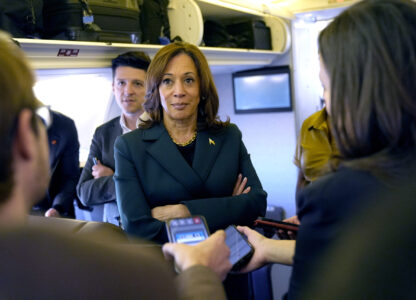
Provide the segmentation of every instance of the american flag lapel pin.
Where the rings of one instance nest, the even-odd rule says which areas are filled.
[[[210,145],[214,145],[215,147],[215,144],[214,139],[213,141],[210,137],[209,139],[209,143]]]

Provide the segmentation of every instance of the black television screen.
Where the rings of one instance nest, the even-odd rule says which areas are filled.
[[[234,106],[236,113],[263,112],[288,111],[292,111],[291,86],[291,81],[290,70],[288,66],[281,66],[277,67],[270,67],[233,73]]]

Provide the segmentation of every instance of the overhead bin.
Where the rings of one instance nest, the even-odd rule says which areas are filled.
[[[112,58],[123,52],[130,51],[142,51],[147,52],[151,58],[163,46],[157,45],[111,43],[50,40],[16,39],[26,53],[33,68],[37,69],[80,68],[101,68],[110,67]],[[233,72],[242,69],[246,66],[262,66],[270,64],[276,57],[279,53],[271,51],[218,48],[209,47],[200,47],[201,51],[205,54],[211,66],[231,66]]]
[[[210,65],[228,68],[232,72],[254,67],[261,67],[271,64],[278,56],[287,52],[290,47],[290,32],[287,20],[278,17],[270,14],[246,9],[235,5],[231,8],[220,5],[214,1],[190,0],[171,0],[169,5],[168,12],[171,28],[171,36],[179,35],[184,40],[199,46],[207,58]],[[152,57],[162,46],[147,44],[135,44],[50,40],[28,39],[18,39],[34,68],[39,69],[68,68],[92,68],[109,67],[112,58],[123,52],[130,51],[144,51]],[[241,49],[229,48],[207,47],[201,46],[203,33],[203,21],[214,18],[223,22],[232,22],[238,20],[263,20],[271,29],[271,38],[272,50]]]
[[[253,15],[264,16],[269,15],[286,19],[291,20],[295,18],[294,14],[283,6],[278,6],[275,1],[274,1],[268,5],[263,2],[265,1],[241,0],[196,0],[202,11],[218,15],[218,10],[222,10],[225,17],[229,17],[229,11],[234,11],[233,15]],[[287,2],[282,0],[281,2]],[[209,7],[208,9],[205,7]],[[211,12],[207,11],[211,10]]]
[[[293,14],[287,12],[282,9],[280,14],[287,17],[287,20],[274,14],[272,14],[271,9],[258,1],[250,1],[252,2],[236,0],[196,0],[195,2],[197,3],[204,21],[213,20],[222,24],[228,25],[245,21],[255,21],[257,20],[264,21],[270,29],[271,37],[272,50],[281,53],[285,53],[290,49],[291,41],[291,37],[288,18],[295,18]],[[185,2],[190,0],[181,0]]]

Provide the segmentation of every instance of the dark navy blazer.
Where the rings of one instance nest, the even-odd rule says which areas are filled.
[[[76,196],[76,186],[79,176],[79,144],[77,132],[75,125],[72,119],[58,112],[52,111],[52,125],[47,132],[48,136],[50,156],[49,156],[51,175],[51,181],[45,198],[35,205],[35,206],[44,211],[50,208],[54,208],[64,215],[73,215],[73,202]]]
[[[115,144],[115,153],[116,171],[114,177],[116,184],[117,201],[123,226],[128,233],[151,240],[162,243],[167,241],[165,223],[151,217],[151,209],[158,206],[180,203],[186,205],[192,215],[203,215],[206,219],[211,232],[226,228],[229,224],[246,225],[251,225],[256,218],[265,214],[267,193],[263,189],[242,140],[241,131],[233,124],[218,131],[207,130],[198,132],[196,140],[194,158],[192,167],[188,164],[171,139],[163,124],[159,124],[147,129],[138,129],[119,137]],[[247,186],[251,186],[251,191],[247,194],[232,196],[233,188],[239,173],[248,178]]]
[[[347,223],[365,209],[377,204],[378,194],[387,191],[387,186],[369,172],[342,167],[334,173],[324,176],[313,182],[300,193],[297,200],[298,216],[301,223],[297,237],[293,268],[289,290],[289,299],[308,299],[305,290],[310,279],[314,276],[314,272],[325,258],[332,247],[348,228]]]

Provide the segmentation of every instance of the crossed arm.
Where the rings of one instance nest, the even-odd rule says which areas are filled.
[[[182,218],[191,216],[190,212],[186,206],[182,204],[178,204],[174,205],[170,205],[160,206],[156,207],[151,210],[152,217],[161,221],[166,221],[173,218]],[[236,196],[249,193],[252,187],[245,187],[247,183],[247,177],[243,178],[242,174],[239,174],[236,181],[233,191],[232,196]]]

